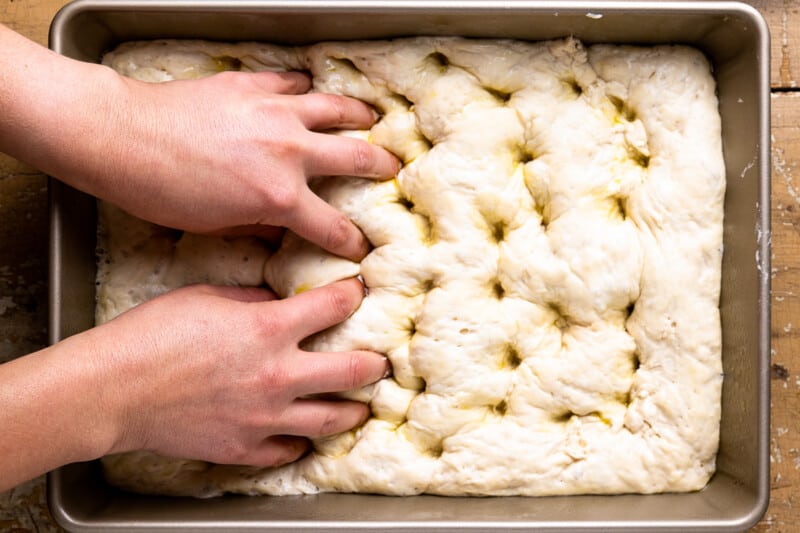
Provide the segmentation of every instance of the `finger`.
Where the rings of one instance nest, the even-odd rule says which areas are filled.
[[[309,189],[305,189],[301,192],[302,196],[296,207],[289,215],[286,226],[303,238],[334,254],[356,261],[360,260],[369,252],[369,243],[361,232],[344,214],[337,210],[317,196]]]
[[[283,434],[316,438],[333,435],[347,431],[361,425],[368,419],[370,412],[369,407],[361,403],[348,401],[326,401],[310,399],[298,399],[288,406],[276,422],[276,429]]]
[[[266,438],[246,459],[247,464],[254,466],[271,467],[278,467],[296,461],[309,451],[310,445],[307,439],[293,436],[287,436],[279,435]]]
[[[277,303],[280,313],[292,328],[299,341],[300,340],[343,321],[355,311],[363,298],[363,285],[356,279],[352,278],[300,293]]]
[[[311,79],[307,74],[295,71],[283,72],[267,72],[253,73],[254,78],[261,88],[265,91],[276,94],[291,94],[293,95],[306,93],[311,87]]]
[[[296,101],[296,111],[302,123],[311,130],[348,129],[366,129],[373,125],[377,118],[375,111],[365,103],[356,99],[338,95],[318,93],[311,93],[303,96]]]
[[[396,176],[400,168],[400,162],[395,156],[383,148],[355,138],[321,133],[312,133],[313,139],[308,143],[309,152],[306,158],[305,170],[311,176],[338,176],[342,175],[375,178],[390,178]]]
[[[390,363],[386,357],[377,353],[368,351],[354,351],[350,352],[302,352],[295,357],[298,374],[292,378],[302,395],[342,392],[364,387],[388,376],[391,370]]]
[[[201,288],[205,293],[245,303],[266,302],[278,299],[277,295],[273,292],[267,289],[255,287],[219,286],[208,285]],[[191,286],[187,288],[178,290],[191,290]]]

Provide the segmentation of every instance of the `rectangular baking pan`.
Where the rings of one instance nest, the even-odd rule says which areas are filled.
[[[220,40],[256,40],[288,44],[419,35],[451,35],[539,40],[573,35],[589,43],[601,42],[642,44],[681,43],[698,47],[711,59],[718,84],[727,170],[722,297],[724,387],[718,471],[703,491],[685,494],[511,498],[392,497],[337,494],[296,497],[225,497],[213,500],[149,497],[121,492],[104,484],[98,462],[69,465],[49,474],[48,493],[51,512],[60,525],[71,531],[175,530],[188,529],[325,531],[490,530],[566,530],[741,531],[756,523],[766,510],[769,497],[769,275],[770,269],[769,36],[764,20],[751,6],[730,2],[548,2],[475,0],[216,1],[80,0],[59,11],[51,26],[51,48],[74,59],[97,62],[101,54],[122,41],[158,38],[200,38]],[[93,326],[95,209],[93,199],[56,181],[51,181],[51,293],[50,338],[53,342]]]

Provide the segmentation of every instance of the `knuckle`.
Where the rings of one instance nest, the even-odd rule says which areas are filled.
[[[326,241],[327,248],[330,250],[338,250],[345,246],[352,237],[352,225],[349,219],[342,213],[338,213],[335,218],[331,221],[327,234]]]
[[[241,72],[237,71],[223,71],[214,75],[211,79],[219,83],[219,89],[230,92],[234,92],[245,98],[249,99],[256,96],[260,92],[260,88],[256,80],[251,76],[245,75]],[[255,105],[255,98],[252,103],[248,103],[248,105]]]
[[[304,150],[306,149],[301,139],[297,137],[297,132],[293,131],[291,135],[284,138],[274,144],[273,149],[275,153],[279,155],[282,160],[294,162],[298,161],[300,157],[304,155]],[[293,124],[294,119],[288,117],[284,122],[291,124]]]
[[[281,215],[287,215],[297,208],[300,200],[300,191],[290,179],[286,182],[277,184],[268,191],[271,208]]]
[[[365,366],[361,358],[354,354],[352,354],[347,359],[345,367],[345,377],[346,381],[345,383],[349,390],[361,386],[365,370]]]
[[[353,299],[349,291],[341,285],[337,285],[335,286],[331,286],[328,291],[328,305],[334,317],[342,320],[348,316],[349,316],[353,309],[354,305]]]
[[[270,403],[275,405],[283,403],[286,399],[282,396],[292,394],[296,380],[295,373],[291,372],[287,364],[282,363],[279,358],[262,367],[258,374],[259,389],[262,391],[262,395],[266,396]]]
[[[317,432],[319,436],[327,436],[338,432],[339,428],[339,420],[338,413],[334,410],[327,410],[325,413],[320,422]]]
[[[357,175],[363,175],[371,173],[375,165],[375,156],[371,146],[365,142],[356,142],[353,146],[353,166],[354,170]]]
[[[343,123],[347,122],[349,114],[346,104],[346,100],[344,98],[333,95],[329,100],[330,105],[332,109],[333,114],[337,123]]]

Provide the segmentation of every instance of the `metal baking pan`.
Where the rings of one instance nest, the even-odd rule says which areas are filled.
[[[769,497],[769,259],[770,168],[769,149],[769,34],[759,13],[745,4],[726,2],[551,2],[483,0],[286,0],[278,1],[80,0],[61,9],[52,23],[50,37],[53,50],[79,60],[97,62],[103,52],[126,40],[160,38],[202,38],[220,40],[257,40],[289,44],[416,35],[451,35],[539,40],[573,35],[589,43],[603,42],[644,44],[681,43],[698,47],[711,59],[718,84],[727,170],[722,297],[724,387],[718,471],[704,490],[685,494],[470,499],[423,496],[401,498],[366,495],[331,494],[297,497],[226,497],[210,500],[149,497],[121,492],[104,484],[98,462],[68,465],[50,474],[48,484],[49,507],[59,524],[71,531],[174,530],[188,529],[328,531],[484,530],[571,530],[740,531],[756,523],[766,510]],[[93,199],[58,182],[51,181],[51,297],[50,340],[54,342],[93,326],[95,215]]]

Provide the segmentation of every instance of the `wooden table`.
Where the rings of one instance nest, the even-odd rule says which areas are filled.
[[[771,446],[771,503],[765,517],[753,530],[759,532],[783,532],[800,531],[800,362],[800,209],[800,90],[797,86],[800,75],[800,0],[750,0],[767,18],[772,36],[772,247],[772,395]],[[0,362],[22,355],[46,344],[47,201],[45,176],[35,169],[0,154]],[[42,478],[5,493],[0,493],[0,530],[58,531],[47,511]],[[0,0],[0,22],[45,45],[50,19],[65,2],[61,0]]]

